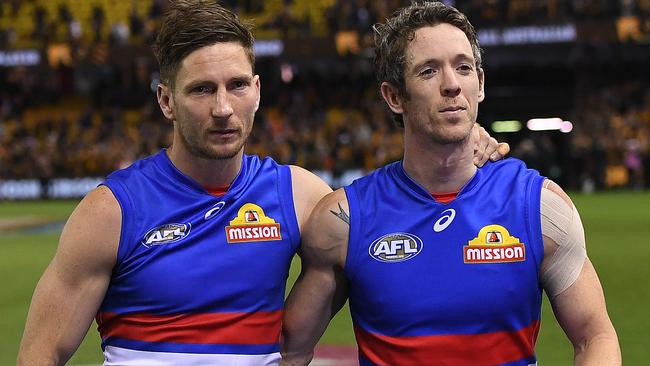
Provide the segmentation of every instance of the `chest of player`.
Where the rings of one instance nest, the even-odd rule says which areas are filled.
[[[539,312],[541,292],[538,282],[539,255],[542,248],[541,238],[530,236],[528,215],[520,200],[477,200],[459,199],[447,205],[411,201],[406,197],[396,198],[394,202],[378,206],[368,217],[364,211],[353,236],[358,240],[351,244],[345,269],[350,278],[350,300],[353,315],[360,314],[358,320],[374,322],[388,329],[409,329],[409,324],[430,329],[441,329],[471,333],[485,328],[486,320],[498,327],[520,321],[525,324]]]
[[[297,243],[285,215],[281,200],[269,194],[220,200],[209,197],[190,206],[162,205],[143,218],[142,229],[130,237],[131,242],[124,246],[131,251],[123,254],[111,282],[107,299],[118,299],[121,308],[125,301],[134,306],[150,312],[182,311],[239,311],[253,308],[276,309],[281,307],[288,270]]]

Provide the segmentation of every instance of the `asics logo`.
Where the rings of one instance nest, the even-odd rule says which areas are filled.
[[[440,232],[446,229],[453,221],[456,213],[454,209],[448,209],[442,212],[443,216],[438,219],[434,224],[434,228],[433,226],[435,232]]]
[[[211,218],[215,215],[225,206],[225,202],[223,201],[221,201],[216,204],[209,210],[205,213],[204,218],[204,220],[207,220]]]

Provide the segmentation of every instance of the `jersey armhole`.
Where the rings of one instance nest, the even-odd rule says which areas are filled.
[[[137,212],[133,206],[133,202],[126,188],[118,181],[108,181],[108,180],[100,184],[108,188],[112,192],[120,206],[121,214],[121,228],[120,232],[116,262],[114,271],[119,267],[127,255],[128,254],[127,243],[137,240],[137,238],[132,238],[133,234],[132,226],[134,221],[137,221],[137,218],[129,217],[127,218],[128,213],[135,215]]]
[[[348,239],[346,257],[344,271],[349,279],[353,279],[356,273],[351,269],[359,267],[355,265],[358,261],[358,254],[360,245],[363,241],[360,241],[361,224],[360,211],[358,204],[359,200],[355,188],[352,186],[346,186],[343,188],[347,198],[349,209],[350,221]]]
[[[526,211],[529,235],[529,238],[536,241],[531,247],[531,251],[534,258],[538,275],[541,270],[541,266],[544,254],[544,249],[542,232],[541,227],[541,191],[543,182],[546,178],[538,175],[535,178],[531,179],[528,188],[526,203]]]
[[[291,245],[294,252],[297,249],[300,244],[300,232],[294,203],[293,190],[293,185],[290,167],[285,165],[277,165],[278,177],[278,181],[277,186],[279,201],[283,214],[286,219],[287,226],[287,230],[291,238]]]

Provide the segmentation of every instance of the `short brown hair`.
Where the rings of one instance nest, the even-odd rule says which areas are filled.
[[[176,74],[183,59],[192,52],[200,48],[221,42],[239,42],[244,48],[254,71],[255,56],[253,50],[254,39],[250,30],[252,26],[241,21],[237,16],[227,9],[217,4],[215,0],[173,0],[164,18],[153,48],[154,53],[159,64],[162,83],[167,84],[173,87]]]
[[[426,26],[434,26],[442,23],[446,23],[456,27],[463,31],[471,44],[477,70],[481,71],[482,56],[475,30],[465,15],[456,9],[439,2],[413,1],[411,5],[398,10],[383,24],[379,23],[374,25],[375,56],[374,60],[377,78],[379,84],[385,81],[396,87],[399,95],[407,99],[409,98],[405,85],[404,76],[406,65],[406,57],[405,53],[408,43],[412,41],[417,30]],[[394,113],[394,118],[397,124],[403,127],[402,115]]]

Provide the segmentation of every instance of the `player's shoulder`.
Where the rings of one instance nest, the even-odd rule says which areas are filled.
[[[502,180],[502,179],[506,181],[514,179],[518,180],[521,179],[540,179],[541,175],[540,172],[535,169],[528,167],[524,161],[514,157],[509,157],[495,162],[489,161],[483,167],[479,168],[482,176],[488,177],[492,177],[492,179]]]
[[[572,201],[568,194],[562,189],[560,185],[551,180],[546,178],[542,184],[542,192],[547,193],[542,195],[542,201],[546,197],[550,196],[559,198],[566,203],[569,207],[573,207]]]
[[[305,169],[291,164],[289,167],[291,174],[292,196],[298,224],[302,232],[304,227],[312,213],[314,208],[320,200],[332,190],[322,179]]]
[[[303,236],[302,252],[306,251],[316,258],[320,258],[319,261],[342,264],[343,265],[347,251],[347,245],[350,222],[349,210],[347,198],[343,188],[340,188],[324,196],[318,203],[314,209]]]
[[[500,160],[492,162],[492,161],[487,162],[481,169],[488,170],[500,170],[505,169],[522,170],[529,169],[524,161],[518,158],[514,157],[507,157]]]
[[[80,202],[75,210],[76,211],[83,211],[83,215],[79,215],[85,219],[96,217],[101,217],[103,222],[107,221],[114,221],[121,218],[121,207],[116,197],[109,187],[105,185],[100,185],[88,193]]]
[[[347,196],[343,187],[336,190],[325,195],[318,203],[314,209],[309,222],[309,227],[311,231],[322,232],[328,235],[338,236],[341,231],[345,231],[346,236],[350,224],[349,207]]]
[[[296,165],[288,165],[291,172],[292,181],[294,186],[298,185],[301,189],[308,190],[316,190],[324,193],[323,195],[332,191],[331,189],[324,180],[312,172],[306,169]]]
[[[65,225],[58,245],[66,252],[74,252],[91,254],[97,257],[98,261],[112,266],[115,260],[121,231],[122,219],[121,207],[111,190],[106,185],[101,185],[90,192],[83,198],[74,210]]]
[[[348,207],[348,201],[346,193],[344,188],[339,188],[329,193],[323,197],[320,201],[318,205],[318,209],[322,210],[326,210],[332,207],[335,207],[340,205]]]
[[[310,171],[304,168],[297,165],[287,165],[291,171],[292,175],[297,178],[300,179],[320,179],[320,178]]]

